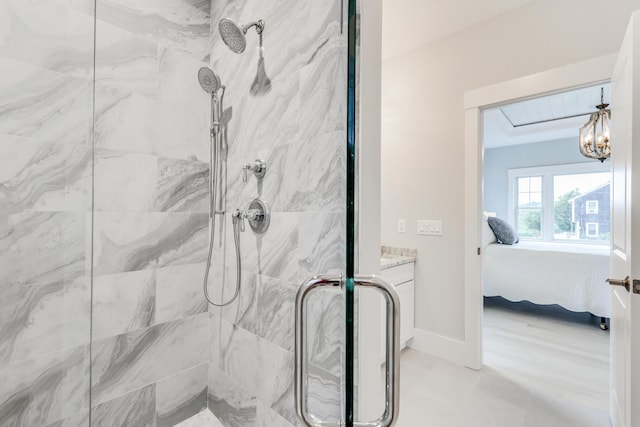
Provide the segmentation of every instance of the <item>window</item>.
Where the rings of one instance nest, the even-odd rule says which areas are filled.
[[[518,178],[518,186],[517,222],[516,222],[519,235],[523,237],[541,237],[542,201],[542,176],[534,176],[532,177],[524,177]]]
[[[586,236],[592,238],[597,238],[598,236],[598,223],[586,223]]]
[[[523,240],[566,241],[596,243],[606,244],[609,240],[610,208],[610,176],[609,165],[596,162],[509,170],[509,221],[514,224]]]

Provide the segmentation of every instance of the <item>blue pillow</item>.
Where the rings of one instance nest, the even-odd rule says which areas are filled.
[[[512,245],[519,242],[519,237],[517,231],[507,222],[499,218],[493,217],[488,217],[488,223],[496,237],[499,243],[508,245]]]

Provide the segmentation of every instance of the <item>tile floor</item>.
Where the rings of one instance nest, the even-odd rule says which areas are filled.
[[[608,411],[609,399],[608,392],[609,334],[598,329],[599,320],[584,314],[572,314],[554,307],[540,308],[528,303],[511,304],[500,299],[488,299],[485,303],[484,342],[484,355],[485,367],[480,371],[475,371],[408,349],[401,355],[401,403],[398,427],[610,427]],[[209,411],[204,411],[191,419],[181,423],[180,427],[218,427],[222,426]]]

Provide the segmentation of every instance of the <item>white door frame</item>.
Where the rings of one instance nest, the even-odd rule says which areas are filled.
[[[464,353],[465,366],[477,370],[483,367],[482,336],[483,309],[482,288],[482,265],[479,250],[482,246],[481,226],[483,186],[483,142],[482,113],[484,109],[511,102],[606,82],[610,80],[617,55],[616,53],[496,84],[465,92],[464,102],[465,114],[465,234],[464,252],[465,284],[465,330]]]

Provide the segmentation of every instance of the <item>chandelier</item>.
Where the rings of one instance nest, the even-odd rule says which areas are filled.
[[[601,160],[601,162],[610,157],[611,153],[610,138],[610,129],[609,124],[611,117],[611,110],[606,108],[610,105],[603,102],[604,93],[604,89],[601,87],[601,103],[595,107],[599,110],[591,114],[589,120],[580,130],[579,145],[581,154],[588,158]]]

